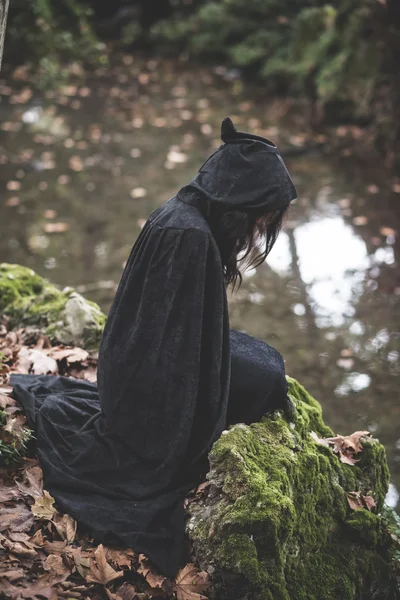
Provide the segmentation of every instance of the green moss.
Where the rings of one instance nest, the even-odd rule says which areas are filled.
[[[212,485],[221,490],[220,500],[209,506],[205,503],[193,507],[189,530],[198,557],[215,568],[214,578],[218,600],[250,597],[254,600],[276,599],[289,600],[335,600],[340,597],[349,600],[369,598],[374,585],[383,585],[382,600],[394,600],[390,559],[387,548],[390,543],[380,516],[366,510],[354,511],[349,508],[346,492],[357,491],[373,496],[380,512],[388,487],[388,471],[384,448],[376,439],[366,440],[361,462],[356,466],[344,465],[331,449],[317,443],[309,433],[314,432],[320,437],[332,436],[333,432],[323,423],[321,405],[297,382],[288,377],[289,392],[297,411],[294,423],[288,423],[279,412],[264,416],[260,422],[249,425],[237,424],[230,427],[213,446],[209,455],[211,469],[208,477]],[[226,593],[227,587],[242,592]]]
[[[0,314],[7,314],[11,320],[11,325],[16,327],[30,325],[40,328],[54,341],[69,344],[81,345],[88,349],[97,348],[100,341],[106,318],[97,305],[84,299],[71,288],[61,290],[36,274],[30,269],[16,265],[3,264],[0,267]]]

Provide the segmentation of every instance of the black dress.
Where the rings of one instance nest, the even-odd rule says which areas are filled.
[[[262,341],[229,328],[226,293],[219,251],[199,202],[199,188],[192,182],[150,216],[131,251],[106,323],[99,354],[97,386],[84,381],[54,376],[12,375],[11,382],[16,396],[23,406],[36,437],[38,458],[43,469],[45,487],[54,497],[60,510],[68,513],[88,528],[99,542],[124,544],[147,555],[164,575],[173,576],[186,559],[183,501],[186,493],[204,477],[208,467],[207,455],[212,445],[230,423],[256,421],[265,413],[284,405],[287,391],[283,360],[279,353]],[[245,155],[246,144],[262,146],[267,143],[247,139],[241,145],[226,143],[221,149],[231,147]],[[283,192],[289,189],[285,179],[280,200],[288,203],[295,195],[293,189],[285,196]],[[217,164],[214,181],[220,181]],[[264,174],[256,183],[262,189]]]

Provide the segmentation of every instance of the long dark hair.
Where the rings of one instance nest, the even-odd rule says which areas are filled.
[[[219,249],[221,257],[225,282],[227,286],[231,285],[233,289],[238,289],[243,281],[239,266],[243,265],[247,268],[254,268],[263,263],[275,243],[282,225],[283,219],[289,206],[270,212],[229,210],[217,203],[210,203],[207,219]]]

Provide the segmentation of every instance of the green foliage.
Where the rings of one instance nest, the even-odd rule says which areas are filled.
[[[6,61],[12,62],[19,61],[25,62],[27,56],[38,72],[37,84],[39,88],[47,88],[68,82],[68,70],[62,67],[63,61],[82,61],[100,64],[105,61],[104,44],[100,43],[93,31],[90,22],[92,11],[82,0],[62,0],[58,2],[54,0],[13,0],[11,4],[7,28],[6,50]]]
[[[326,105],[330,102],[349,104],[353,115],[357,117],[368,115],[374,91],[380,76],[382,49],[379,43],[379,26],[382,22],[386,6],[374,0],[341,0],[335,3],[329,3],[323,0],[224,0],[220,2],[212,1],[203,2],[189,17],[181,18],[177,12],[174,19],[158,23],[153,29],[154,38],[189,52],[195,56],[213,56],[230,64],[257,73],[274,90],[305,94]]]

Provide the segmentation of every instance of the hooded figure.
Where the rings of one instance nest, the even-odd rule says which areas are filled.
[[[297,193],[276,146],[265,138],[237,131],[229,118],[222,122],[222,144],[208,159],[190,184],[152,213],[134,244],[125,268],[105,326],[98,360],[98,385],[79,380],[54,376],[12,375],[11,382],[16,396],[25,409],[29,426],[35,431],[38,457],[43,470],[45,488],[53,495],[60,510],[73,516],[99,541],[126,545],[148,556],[164,575],[173,577],[185,563],[187,551],[184,541],[184,499],[189,490],[199,483],[208,470],[208,454],[212,445],[231,423],[256,421],[266,412],[287,406],[287,388],[283,361],[279,353],[264,342],[229,328],[225,278],[221,250],[213,233],[210,216],[215,210],[256,215],[285,210]]]

